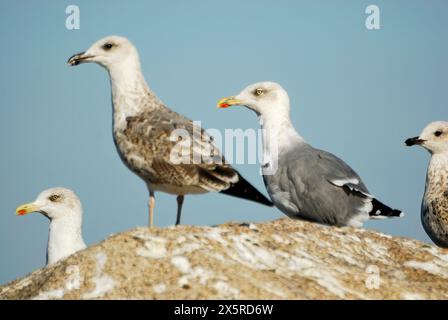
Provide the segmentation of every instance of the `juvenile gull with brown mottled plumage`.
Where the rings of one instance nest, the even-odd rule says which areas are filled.
[[[407,146],[420,145],[426,149],[431,153],[431,158],[427,172],[426,186],[421,209],[421,218],[423,226],[428,235],[435,244],[441,247],[448,248],[448,122],[442,121],[436,121],[428,125],[422,132],[420,136],[408,139],[405,142]]]
[[[121,159],[127,167],[146,182],[150,195],[149,207],[150,215],[150,226],[153,226],[153,211],[155,203],[154,192],[159,191],[177,195],[178,206],[176,224],[180,223],[181,211],[185,194],[199,194],[212,191],[219,192],[254,201],[267,205],[272,206],[271,202],[243,178],[238,172],[225,162],[207,134],[190,120],[169,109],[158,99],[145,82],[141,69],[137,50],[128,39],[116,36],[110,36],[96,42],[85,52],[73,55],[68,62],[71,66],[86,62],[94,62],[107,69],[111,80],[112,98],[114,110],[113,119],[114,141]],[[195,141],[189,146],[183,147],[171,138],[174,129],[179,129],[187,133]],[[180,162],[176,157],[185,155],[185,150],[189,154],[190,160],[201,159],[204,152],[213,155],[212,162],[204,162],[190,161],[190,163]],[[200,132],[199,137],[195,136],[194,131]],[[173,147],[181,149],[173,153]]]

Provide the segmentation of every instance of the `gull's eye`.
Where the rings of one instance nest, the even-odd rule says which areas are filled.
[[[62,196],[58,194],[54,194],[48,197],[48,198],[51,202],[55,202],[59,201],[62,197]]]
[[[443,132],[439,130],[434,133],[434,134],[436,137],[440,137],[443,133]]]
[[[105,43],[102,47],[103,49],[107,51],[108,50],[110,50],[113,46],[113,44],[111,43]]]
[[[261,88],[259,88],[255,90],[254,93],[256,96],[260,96],[264,94],[265,92],[265,90]]]

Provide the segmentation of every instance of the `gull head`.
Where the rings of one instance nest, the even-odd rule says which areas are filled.
[[[235,105],[244,106],[252,110],[258,114],[256,115],[263,115],[267,116],[272,115],[284,115],[289,116],[289,105],[290,107],[289,97],[286,91],[278,84],[274,82],[260,82],[255,84],[250,85],[238,94],[236,96],[232,96],[221,99],[218,103],[218,108],[227,108]]]
[[[90,48],[83,52],[75,54],[69,58],[67,63],[71,66],[75,66],[83,63],[94,62],[109,70],[114,66],[126,64],[138,64],[139,59],[137,50],[133,44],[126,38],[118,36],[108,36],[94,43]]]
[[[16,210],[16,214],[21,216],[33,212],[40,212],[51,220],[64,218],[70,215],[70,217],[82,215],[82,206],[80,200],[73,191],[65,188],[52,188],[41,192],[33,202],[21,205]]]
[[[422,132],[419,136],[407,139],[404,143],[408,146],[419,145],[423,147],[428,150],[431,154],[435,154],[448,153],[448,122],[444,121],[437,121],[431,123],[424,128]]]

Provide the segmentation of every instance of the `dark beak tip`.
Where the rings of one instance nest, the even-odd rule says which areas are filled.
[[[80,53],[75,54],[70,57],[67,61],[67,64],[70,66],[76,66],[80,64],[82,60],[82,58],[81,58],[84,54],[84,52],[80,52]]]
[[[71,66],[75,66],[79,64],[79,60],[78,60],[74,57],[70,57],[68,61],[67,62],[68,65]]]
[[[409,146],[419,145],[423,143],[425,141],[423,140],[418,137],[412,137],[414,138],[410,138],[405,141],[406,146],[411,147]]]
[[[70,66],[76,66],[80,64],[80,61],[78,60],[70,60],[66,63]]]

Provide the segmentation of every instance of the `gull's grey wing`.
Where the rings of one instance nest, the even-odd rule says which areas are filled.
[[[308,145],[304,144],[291,150],[279,159],[277,172],[272,176],[265,177],[268,188],[275,204],[279,205],[284,212],[291,216],[332,225],[358,225],[368,218],[373,208],[372,197],[359,176],[343,161],[330,153],[313,148]]]

